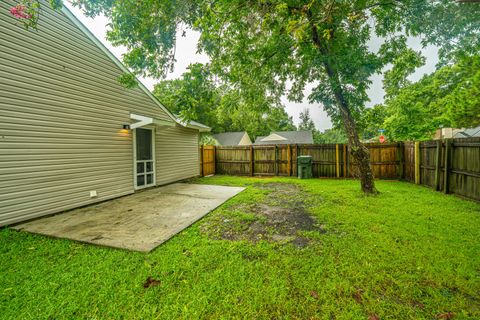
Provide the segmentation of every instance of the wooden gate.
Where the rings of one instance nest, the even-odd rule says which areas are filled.
[[[215,174],[215,164],[216,166],[215,157],[215,146],[201,146],[200,149],[200,172],[201,176],[206,176]]]

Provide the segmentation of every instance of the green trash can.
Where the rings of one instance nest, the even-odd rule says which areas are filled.
[[[312,156],[298,156],[297,159],[297,170],[298,168],[297,174],[298,178],[303,179],[308,179],[313,177],[312,168],[313,161]]]

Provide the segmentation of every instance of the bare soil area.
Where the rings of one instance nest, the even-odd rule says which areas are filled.
[[[262,240],[273,242],[286,243],[290,243],[298,247],[305,247],[311,241],[301,233],[309,231],[325,232],[314,217],[307,212],[305,201],[309,196],[296,185],[283,183],[270,183],[268,184],[258,184],[253,187],[263,189],[268,192],[263,201],[250,204],[242,204],[228,209],[235,214],[221,214],[210,219],[201,226],[201,230],[212,238],[236,241],[245,240],[255,242]]]

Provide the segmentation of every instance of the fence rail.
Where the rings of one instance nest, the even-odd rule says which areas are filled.
[[[453,193],[476,200],[480,200],[480,138],[467,138],[417,142],[405,142],[381,144],[366,144],[370,154],[370,163],[375,179],[398,179],[424,185],[446,193]],[[246,176],[297,176],[297,157],[301,155],[310,155],[313,159],[313,177],[347,178],[357,176],[357,169],[347,144],[323,144],[321,145],[268,145],[236,146],[201,146],[201,175],[220,174]]]

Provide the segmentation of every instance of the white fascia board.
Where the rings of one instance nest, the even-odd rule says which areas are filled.
[[[123,72],[131,74],[131,73],[98,39],[88,29],[64,4],[61,10],[76,26],[106,54]],[[165,113],[176,123],[180,125],[186,126],[176,118],[168,109],[164,107],[150,91],[137,79],[138,84],[140,89],[146,93]]]
[[[157,126],[175,126],[174,122],[153,118],[132,113],[130,115],[130,119],[134,120],[138,120],[140,122],[136,122],[130,125],[130,129],[134,129],[145,126],[151,124],[153,124]]]
[[[153,118],[134,114],[130,114],[130,118],[134,120],[138,120],[139,122],[134,123],[130,125],[130,129],[134,129],[148,125],[153,123]]]
[[[186,125],[187,128],[195,129],[199,131],[200,132],[210,132],[211,130],[211,128],[206,128],[193,125]]]
[[[199,124],[191,123],[184,122],[180,124],[187,128],[195,129],[199,131],[200,132],[210,132],[211,130],[211,128],[207,126]]]

